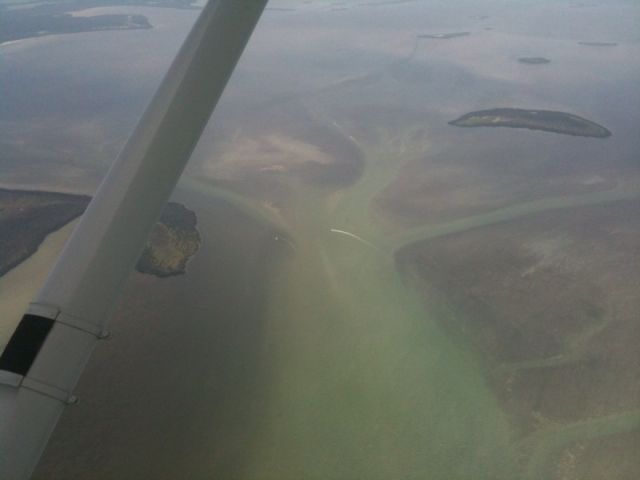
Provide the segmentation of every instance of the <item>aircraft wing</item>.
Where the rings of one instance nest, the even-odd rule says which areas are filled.
[[[41,290],[33,300],[0,358],[0,477],[4,480],[20,480],[29,478],[65,406],[75,401],[72,392],[97,341],[106,336],[106,323],[113,310],[115,301],[141,253],[148,237],[185,166],[268,0],[209,0],[132,135],[105,178]]]

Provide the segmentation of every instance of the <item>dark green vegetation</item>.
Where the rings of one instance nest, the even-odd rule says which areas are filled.
[[[598,47],[613,47],[619,45],[615,42],[578,42],[580,45]]]
[[[154,275],[161,278],[185,273],[187,262],[199,249],[201,242],[200,234],[196,228],[197,220],[195,213],[179,203],[170,202],[165,207],[159,221],[154,228],[150,236],[149,242],[136,268],[140,272]]]
[[[39,246],[48,234],[59,229],[82,214],[90,200],[89,196],[49,192],[0,189],[0,277],[36,252]],[[183,274],[188,260],[198,251],[201,242],[199,233],[196,228],[197,220],[195,213],[180,204],[171,202],[166,205],[159,221],[152,232],[149,242],[137,266],[138,271],[161,277]]]
[[[470,32],[452,32],[454,33],[431,34],[422,34],[418,35],[418,38],[427,39],[449,39],[466,36],[470,35]]]
[[[500,127],[521,128],[577,136],[605,138],[611,136],[611,132],[601,125],[573,114],[544,110],[535,110],[511,108],[496,108],[468,113],[457,119],[449,122],[451,125],[463,127]]]
[[[85,196],[58,193],[34,191],[21,191],[0,189],[0,277],[37,251],[39,245],[49,233],[55,231],[82,214],[90,198]]]
[[[624,421],[640,414],[640,357],[637,346],[640,341],[640,297],[636,294],[640,280],[640,252],[636,241],[640,234],[640,203],[637,199],[537,214],[517,220],[487,226],[410,245],[396,255],[402,269],[414,272],[428,304],[440,302],[455,314],[439,316],[440,323],[452,335],[474,346],[488,367],[488,378],[523,448],[531,452],[529,471],[546,471],[544,478],[640,478],[640,464],[636,461],[638,432],[625,434]],[[556,446],[547,453],[537,447],[545,442]]]
[[[74,33],[109,30],[149,29],[153,27],[144,15],[126,15],[118,14],[89,16],[91,17],[77,17],[67,13],[37,14],[24,13],[20,10],[20,13],[10,12],[0,15],[0,43],[28,38],[57,34]]]
[[[550,60],[546,58],[542,57],[522,57],[518,59],[518,62],[526,64],[536,65],[541,64],[546,64],[550,63]]]

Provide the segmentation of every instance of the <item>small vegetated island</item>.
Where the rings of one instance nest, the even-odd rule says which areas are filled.
[[[0,277],[14,268],[35,253],[48,234],[60,229],[83,213],[90,200],[89,196],[51,192],[0,189]],[[197,221],[195,213],[181,204],[170,202],[166,206],[160,219],[154,228],[149,241],[137,266],[138,271],[160,277],[167,277],[184,273],[189,260],[199,249],[201,242],[200,235],[196,227]]]
[[[59,229],[83,213],[90,199],[87,196],[48,192],[10,190],[0,189],[0,277],[36,252],[39,246],[48,234]]]
[[[569,113],[545,110],[535,110],[511,108],[496,108],[468,113],[448,123],[452,125],[462,127],[504,127],[529,129],[568,135],[577,136],[605,138],[611,136],[611,132],[606,128],[594,122]]]
[[[546,64],[550,63],[550,60],[546,58],[542,57],[522,57],[518,59],[518,62],[525,64],[534,65]]]

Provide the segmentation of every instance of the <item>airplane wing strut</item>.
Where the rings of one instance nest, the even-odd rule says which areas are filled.
[[[75,400],[72,393],[97,341],[106,336],[106,323],[114,308],[115,301],[141,253],[151,230],[176,184],[268,0],[209,0],[184,43],[139,123],[102,183],[42,288],[33,300],[0,358],[0,477],[4,480],[22,480],[30,477],[65,406]]]

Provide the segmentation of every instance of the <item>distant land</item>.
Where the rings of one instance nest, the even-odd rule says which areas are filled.
[[[379,0],[377,1],[372,1],[359,3],[355,6],[360,7],[380,7],[392,5],[396,5],[409,3],[413,3],[420,0]]]
[[[284,12],[292,12],[297,10],[295,8],[287,7],[267,7],[266,6],[265,11]]]
[[[581,45],[585,46],[602,47],[613,47],[618,45],[618,43],[614,42],[577,42]]]
[[[452,125],[462,127],[502,127],[531,129],[568,135],[604,138],[611,136],[611,132],[601,125],[573,114],[546,110],[534,110],[511,108],[498,108],[468,113],[448,123]]]
[[[142,6],[168,8],[183,9],[201,9],[201,6],[195,5],[196,0],[68,0],[61,2],[34,0],[16,0],[5,3],[0,2],[0,11],[24,14],[61,13],[99,7],[122,6]]]
[[[6,14],[0,17],[0,44],[11,41],[56,34],[81,33],[86,32],[112,30],[124,30],[149,29],[153,27],[144,15],[136,15],[114,14],[85,17],[74,16],[67,13],[35,14],[17,14],[13,11],[12,14]]]
[[[0,277],[33,255],[49,233],[54,232],[78,217],[83,213],[91,198],[89,196],[40,191],[0,189]],[[160,277],[165,277],[185,273],[186,265],[189,260],[198,250],[201,242],[199,233],[196,228],[197,220],[195,213],[180,204],[171,202],[166,205],[160,220],[153,230],[148,244],[137,266],[138,271]]]
[[[550,63],[550,60],[546,58],[542,57],[522,57],[518,59],[518,62],[526,64],[536,65],[541,64],[546,64]]]
[[[428,39],[449,39],[466,36],[470,35],[471,32],[454,32],[452,33],[430,34],[419,34],[417,38]]]

